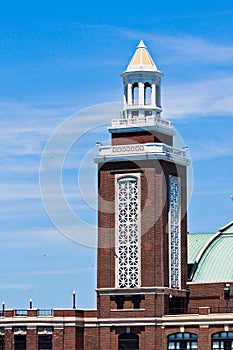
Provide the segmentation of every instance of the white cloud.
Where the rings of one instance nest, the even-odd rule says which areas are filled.
[[[20,179],[16,179],[14,182],[14,180],[10,180],[7,182],[2,182],[0,185],[0,191],[1,193],[0,202],[13,199],[16,200],[18,199],[23,200],[21,199],[27,200],[31,199],[31,200],[35,199],[39,199],[41,197],[40,195],[39,188],[38,184],[34,183],[34,184],[29,182],[29,181],[22,183],[20,183]]]
[[[188,118],[191,116],[195,118],[213,116],[233,116],[233,76],[228,76],[226,77],[214,77],[216,78],[190,83],[182,83],[171,86],[167,86],[164,92],[163,104],[164,106],[164,116],[169,119],[176,118],[178,119],[183,118]]]
[[[55,229],[41,228],[40,230],[36,230],[32,228],[31,230],[24,228],[23,232],[18,226],[18,230],[12,231],[10,232],[2,230],[1,233],[1,249],[16,249],[23,248],[44,247],[48,243],[54,243],[58,246],[59,243],[64,244],[64,236]]]
[[[191,152],[191,156],[193,161],[198,160],[204,160],[216,158],[221,157],[233,157],[233,136],[229,137],[224,138],[226,139],[219,139],[216,143],[216,140],[202,140],[202,142],[199,140],[194,143],[191,143],[190,146]]]
[[[9,290],[13,289],[20,290],[27,290],[31,288],[31,285],[27,284],[19,284],[15,283],[17,284],[11,283],[13,284],[7,284],[3,283],[5,284],[0,284],[0,289],[4,290],[3,289]]]
[[[185,64],[192,65],[193,63],[213,65],[233,65],[233,48],[232,43],[223,45],[218,42],[212,42],[204,37],[187,35],[188,34],[172,36],[157,34],[153,34],[146,32],[131,31],[122,29],[122,30],[118,32],[127,38],[138,40],[138,38],[142,38],[150,44],[148,48],[151,53],[159,53],[162,65]],[[156,61],[156,56],[154,58]]]
[[[52,275],[67,275],[71,274],[71,275],[80,273],[84,272],[93,271],[94,269],[93,267],[81,268],[74,269],[70,269],[68,266],[67,269],[61,270],[54,270],[56,269],[48,270],[37,270],[25,272],[15,273],[13,273],[15,277],[16,276],[38,276],[43,275],[41,276]]]
[[[203,64],[214,65],[227,64],[232,66],[233,62],[233,45],[222,45],[218,43],[211,42],[203,38],[184,35],[179,37],[159,37],[155,39],[157,43],[162,46],[166,43],[166,49],[163,50],[171,53],[163,58],[163,64],[170,64],[174,62],[185,63],[191,64],[195,62],[199,64],[199,65]]]

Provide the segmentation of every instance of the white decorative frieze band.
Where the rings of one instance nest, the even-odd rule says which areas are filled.
[[[144,143],[142,144],[133,144],[110,146],[100,146],[98,150],[99,152],[95,160],[96,163],[106,162],[107,160],[112,161],[118,161],[123,157],[127,157],[128,160],[153,159],[163,159],[168,161],[173,162],[187,166],[190,162],[185,149],[175,148],[162,143]]]

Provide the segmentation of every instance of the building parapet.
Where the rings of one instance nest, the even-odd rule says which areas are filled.
[[[0,323],[2,318],[25,318],[30,317],[47,318],[45,317],[52,318],[50,317],[55,318],[63,317],[61,318],[78,317],[91,317],[96,316],[96,310],[91,310],[71,309],[36,309],[32,308],[34,309],[12,309],[4,310],[4,312],[0,311]]]

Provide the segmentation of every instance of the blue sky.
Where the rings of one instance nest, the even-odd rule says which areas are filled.
[[[138,1],[119,1],[110,3],[104,1],[92,2],[63,1],[57,2],[8,1],[1,4],[0,19],[0,72],[1,182],[0,262],[1,266],[0,301],[4,300],[8,308],[26,308],[30,297],[37,308],[68,307],[72,306],[72,290],[77,290],[77,303],[79,307],[91,308],[95,306],[96,268],[96,254],[95,249],[75,243],[62,235],[47,214],[42,202],[39,183],[40,164],[44,149],[51,135],[58,136],[55,146],[66,147],[73,140],[73,144],[65,158],[62,176],[63,191],[69,206],[79,219],[78,233],[83,234],[82,227],[95,232],[96,214],[95,191],[95,166],[91,159],[95,153],[95,142],[108,139],[106,128],[111,119],[117,115],[122,99],[122,82],[120,76],[129,62],[140,39],[144,40],[159,69],[164,73],[162,89],[163,116],[172,121],[189,149],[192,160],[194,186],[189,211],[189,232],[214,232],[232,220],[233,204],[229,197],[232,193],[233,153],[233,6],[228,0],[218,1]],[[59,206],[59,201],[54,197],[54,206],[58,217],[66,224],[63,208]],[[94,105],[102,105],[87,111],[78,111]],[[59,131],[69,130],[59,138]],[[53,187],[48,187],[48,191],[53,195]],[[76,120],[75,129],[71,123]]]

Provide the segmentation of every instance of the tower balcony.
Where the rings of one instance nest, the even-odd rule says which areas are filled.
[[[100,163],[108,161],[114,162],[123,160],[134,161],[138,160],[159,159],[169,161],[174,163],[179,164],[186,166],[190,165],[190,160],[187,154],[187,150],[182,148],[178,148],[169,146],[163,143],[145,143],[141,144],[131,144],[127,145],[107,146],[99,146],[99,153],[95,159],[95,163]]]
[[[147,130],[156,130],[168,135],[175,136],[175,130],[171,122],[158,117],[156,113],[146,114],[144,110],[142,111],[145,113],[140,113],[140,109],[137,114],[126,115],[125,111],[122,112],[121,118],[112,120],[112,124],[109,128],[109,133],[120,132],[127,132],[140,129]]]

